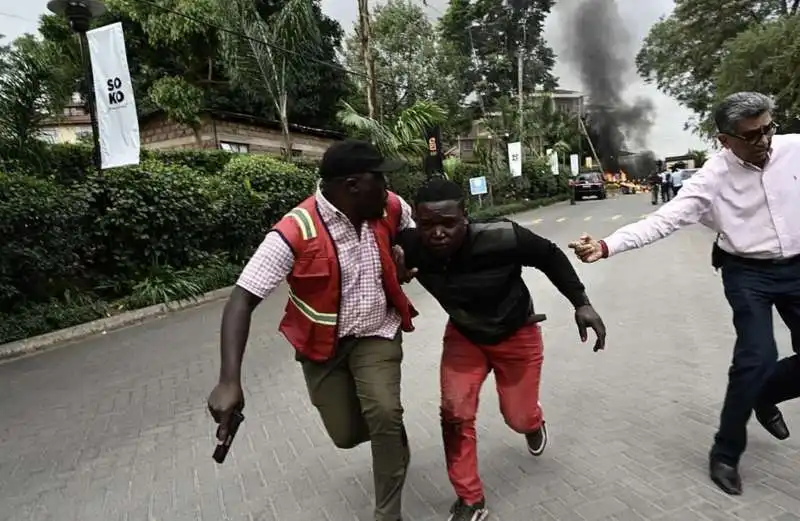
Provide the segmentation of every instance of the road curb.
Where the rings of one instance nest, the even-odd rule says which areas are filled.
[[[102,334],[175,312],[195,307],[226,298],[234,287],[230,286],[209,292],[194,299],[190,299],[161,304],[127,312],[34,337],[0,345],[0,361],[6,361],[48,349],[57,345],[74,341],[98,334]]]

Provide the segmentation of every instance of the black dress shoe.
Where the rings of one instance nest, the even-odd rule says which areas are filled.
[[[784,440],[788,438],[790,434],[781,412],[775,405],[768,407],[764,407],[756,409],[755,414],[757,420],[764,428],[768,432],[774,437],[779,440]]]
[[[718,461],[710,460],[710,478],[716,485],[726,493],[730,495],[742,495],[742,482],[737,467]]]

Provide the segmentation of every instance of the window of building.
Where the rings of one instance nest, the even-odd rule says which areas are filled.
[[[244,154],[249,153],[249,146],[248,144],[229,142],[219,142],[220,149],[230,152]]]

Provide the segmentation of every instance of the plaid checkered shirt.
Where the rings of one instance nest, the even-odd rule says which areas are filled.
[[[338,260],[341,272],[341,299],[338,329],[339,338],[347,336],[365,337],[374,336],[391,339],[397,334],[401,321],[399,313],[388,305],[382,281],[382,272],[377,243],[372,231],[367,223],[363,222],[360,237],[351,221],[328,201],[318,188],[316,196],[321,217],[327,226],[338,252]],[[270,231],[242,272],[236,284],[243,289],[261,298],[265,298],[293,271],[294,255],[290,247],[279,233]],[[399,230],[415,227],[411,207],[400,197],[402,212]]]

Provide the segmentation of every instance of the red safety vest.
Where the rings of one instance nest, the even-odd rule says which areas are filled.
[[[280,233],[295,253],[295,263],[287,279],[289,287],[289,297],[279,329],[300,355],[313,361],[325,361],[333,356],[337,341],[338,315],[340,311],[341,274],[336,247],[320,214],[316,197],[311,196],[285,215],[273,228]],[[368,222],[377,242],[382,269],[383,284],[388,304],[398,310],[402,320],[401,329],[406,332],[413,331],[412,318],[418,314],[404,293],[400,285],[391,251],[393,239],[398,229],[402,211],[400,199],[390,191],[383,218]]]

